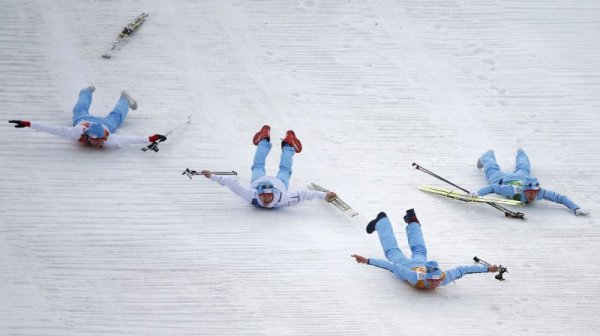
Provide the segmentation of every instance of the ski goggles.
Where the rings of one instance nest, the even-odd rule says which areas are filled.
[[[258,194],[272,194],[273,192],[273,186],[269,184],[262,184],[258,186],[257,185],[257,190]]]
[[[438,271],[440,269],[436,266],[432,266],[430,267],[426,267],[426,273],[433,273]]]
[[[539,182],[529,182],[524,185],[524,189],[529,190],[534,190],[536,191],[540,189],[539,184],[540,186]]]

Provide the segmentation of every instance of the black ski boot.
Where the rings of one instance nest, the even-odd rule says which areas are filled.
[[[404,220],[406,224],[409,224],[415,222],[420,224],[416,216],[414,209],[410,209],[406,211],[406,215],[404,216]]]
[[[387,217],[386,213],[384,212],[380,212],[374,220],[370,221],[366,227],[366,232],[369,234],[373,233],[375,231],[375,227],[378,221],[383,218]]]

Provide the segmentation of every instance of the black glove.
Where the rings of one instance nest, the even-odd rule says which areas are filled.
[[[149,139],[150,142],[162,142],[167,140],[167,137],[163,135],[159,134],[155,134],[149,137]]]
[[[18,128],[30,127],[30,121],[20,120],[11,120],[7,121],[10,123],[14,123],[16,125],[13,127]]]

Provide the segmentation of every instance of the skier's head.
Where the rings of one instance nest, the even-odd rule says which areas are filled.
[[[537,179],[532,177],[527,177],[523,182],[523,192],[526,198],[528,203],[531,203],[535,201],[540,190],[539,183]]]
[[[438,261],[430,260],[425,265],[426,270],[425,279],[427,281],[429,288],[435,288],[441,285],[443,280],[443,273],[439,267]]]
[[[257,193],[260,200],[263,205],[268,206],[273,200],[274,195],[273,192],[273,186],[270,184],[266,183],[262,183],[257,186]]]
[[[101,147],[106,139],[104,126],[102,124],[95,122],[91,122],[87,129],[83,132],[86,137],[87,143],[96,148]]]

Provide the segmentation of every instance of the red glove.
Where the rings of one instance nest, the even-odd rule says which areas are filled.
[[[10,123],[14,123],[16,125],[13,127],[18,128],[30,127],[30,121],[20,120],[11,120],[7,121]]]
[[[155,134],[149,137],[149,142],[162,142],[167,140],[167,137],[163,135],[157,134]]]

